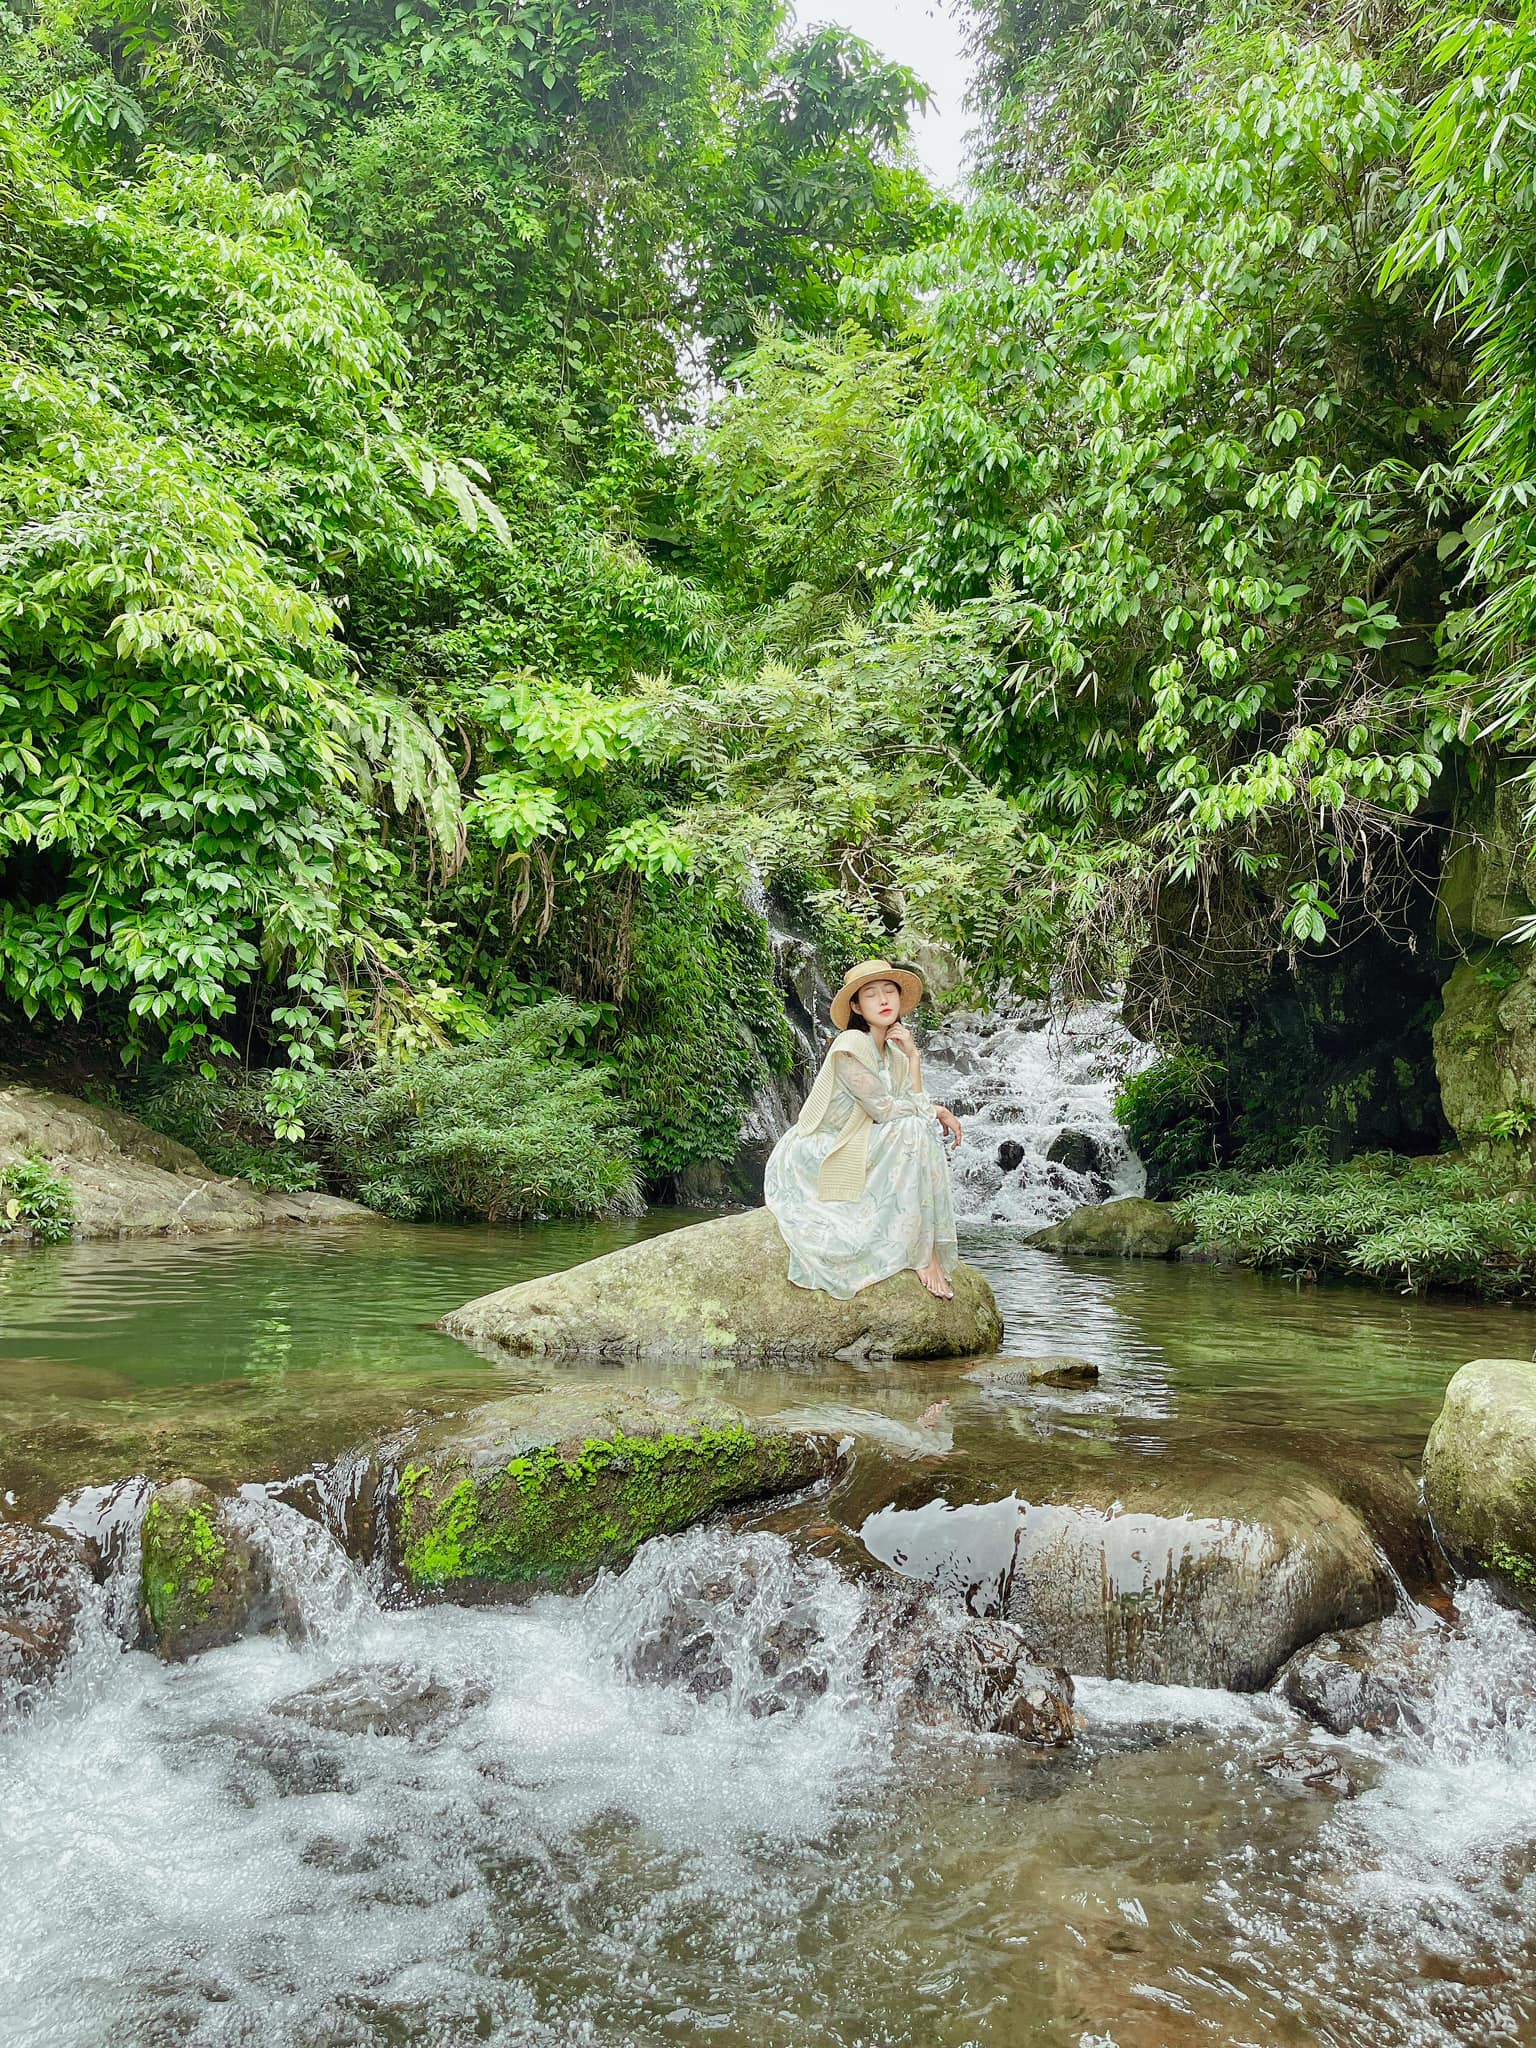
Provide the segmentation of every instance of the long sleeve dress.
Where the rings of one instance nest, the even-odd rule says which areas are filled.
[[[947,1152],[928,1095],[912,1090],[907,1060],[899,1049],[888,1046],[882,1059],[869,1040],[862,1048],[830,1050],[831,1092],[813,1130],[793,1125],[776,1143],[765,1172],[765,1199],[788,1246],[790,1282],[848,1300],[864,1288],[901,1271],[923,1267],[936,1251],[943,1269],[951,1271],[958,1257]],[[818,1186],[828,1154],[843,1142],[857,1106],[870,1120],[862,1191],[852,1199],[824,1200]]]

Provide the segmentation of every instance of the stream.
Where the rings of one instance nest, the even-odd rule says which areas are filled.
[[[646,1545],[626,1572],[515,1607],[398,1606],[334,1538],[260,1484],[316,1467],[335,1482],[348,1447],[423,1412],[447,1412],[560,1377],[442,1337],[432,1320],[471,1296],[698,1218],[656,1210],[638,1222],[499,1230],[376,1226],[184,1241],[70,1245],[0,1261],[0,1516],[99,1524],[125,1474],[189,1474],[244,1495],[238,1512],[285,1592],[291,1627],[171,1666],[120,1646],[133,1548],[100,1590],[59,1690],[0,1740],[0,2048],[455,2048],[477,2041],[532,2048],[1205,2048],[1513,2048],[1536,2041],[1536,1631],[1470,1587],[1452,1623],[1404,1595],[1403,1624],[1418,1650],[1413,1714],[1386,1733],[1321,1736],[1277,1696],[1079,1678],[1080,1739],[1063,1751],[916,1729],[863,1681],[872,1599],[863,1576],[783,1513],[742,1514]],[[996,1288],[1012,1352],[1085,1356],[1101,1378],[980,1406],[957,1364],[611,1370],[724,1395],[751,1410],[852,1432],[910,1466],[941,1515],[955,1415],[967,1416],[971,1499],[1008,1495],[1022,1448],[1120,1470],[1199,1449],[1243,1464],[1316,1437],[1415,1460],[1450,1375],[1471,1356],[1530,1354],[1530,1313],[1324,1287],[1188,1264],[1072,1263],[1027,1248],[1021,1226],[1070,1208],[1082,1186],[1046,1156],[1065,1125],[1099,1142],[1098,1178],[1124,1191],[1137,1174],[1107,1115],[1108,1069],[1127,1049],[1047,1037],[1028,1019],[1000,1046],[962,1023],[931,1062],[953,1093],[972,1087],[962,1249]],[[671,1598],[703,1580],[718,1603],[715,1688],[705,1697],[656,1681],[642,1653]],[[813,1628],[825,1682],[783,1711],[763,1711],[761,1649],[787,1627]],[[1300,1741],[1335,1758],[1351,1797],[1275,1775],[1274,1753]]]
[[[249,1510],[302,1618],[301,1639],[256,1638],[176,1668],[119,1648],[104,1615],[53,1703],[0,1740],[0,2040],[9,2048],[166,2044],[704,2043],[1170,2048],[1187,2043],[1512,2044],[1536,2039],[1536,1633],[1472,1589],[1431,1670],[1420,1730],[1338,1739],[1357,1797],[1286,1790],[1261,1765],[1301,1724],[1277,1698],[1080,1680],[1083,1737],[1066,1753],[916,1735],[864,1696],[857,1653],[862,1587],[770,1530],[718,1525],[652,1543],[622,1577],[516,1609],[390,1608],[324,1532],[254,1488]],[[654,1213],[641,1225],[489,1231],[378,1229],[41,1252],[3,1265],[0,1482],[11,1512],[138,1470],[189,1471],[222,1483],[277,1474],[335,1453],[388,1412],[463,1406],[526,1380],[430,1330],[427,1319],[481,1288],[688,1218]],[[1412,1455],[1458,1363],[1530,1343],[1528,1316],[1174,1265],[1073,1266],[1020,1246],[1015,1229],[970,1225],[966,1250],[994,1279],[1014,1349],[1078,1351],[1102,1365],[1096,1390],[1047,1390],[998,1429],[1058,1430],[1126,1457],[1159,1457],[1189,1414],[1226,1413],[1233,1444],[1297,1418]],[[791,1713],[759,1716],[743,1684],[705,1700],[636,1680],[627,1662],[668,1579],[700,1565],[749,1576],[751,1599],[721,1623],[745,1667],[750,1637],[809,1602],[829,1650],[827,1690]],[[826,1371],[704,1372],[741,1403],[919,1440],[925,1412],[955,1386],[955,1367],[875,1365]],[[348,1699],[395,1702],[397,1733],[356,1732]]]

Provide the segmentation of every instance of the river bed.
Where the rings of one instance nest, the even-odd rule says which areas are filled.
[[[262,2043],[264,2048],[706,2043],[793,2048],[1183,2048],[1184,2043],[1409,2048],[1536,2041],[1536,1633],[1473,1590],[1433,1664],[1422,1731],[1330,1739],[1357,1786],[1353,1799],[1278,1784],[1262,1760],[1308,1730],[1275,1698],[1081,1680],[1082,1738],[1065,1753],[915,1735],[866,1696],[857,1649],[862,1587],[769,1529],[719,1525],[652,1543],[625,1575],[516,1609],[392,1608],[319,1529],[272,1501],[250,1510],[306,1621],[302,1641],[263,1637],[173,1668],[119,1649],[104,1619],[55,1702],[0,1742],[0,2038],[3,2048]],[[134,1473],[191,1473],[220,1486],[287,1475],[415,1412],[459,1408],[553,1375],[481,1356],[431,1330],[431,1319],[469,1296],[695,1217],[655,1212],[641,1224],[501,1232],[374,1227],[278,1237],[62,1248],[0,1263],[0,1493],[8,1513],[41,1514],[65,1492]],[[1233,1457],[1294,1427],[1415,1456],[1451,1372],[1472,1355],[1530,1355],[1531,1316],[1177,1265],[1071,1264],[1020,1247],[1016,1230],[970,1228],[965,1249],[997,1288],[1011,1352],[1073,1352],[1101,1366],[1096,1388],[1043,1391],[993,1424],[1000,1492],[1017,1431],[1111,1461],[1162,1457],[1192,1428],[1221,1431]],[[809,1601],[830,1651],[827,1691],[790,1714],[756,1715],[744,1683],[704,1701],[632,1678],[625,1661],[671,1577],[701,1564],[754,1588],[735,1620],[744,1670],[753,1634]],[[941,1491],[954,1366],[675,1371],[755,1410],[855,1426],[910,1452]],[[413,1734],[354,1733],[324,1686],[337,1678],[404,1697]]]

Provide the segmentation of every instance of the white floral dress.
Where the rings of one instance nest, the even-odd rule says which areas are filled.
[[[809,1135],[792,1126],[776,1143],[765,1172],[765,1199],[789,1248],[789,1278],[793,1284],[844,1299],[895,1273],[924,1266],[936,1251],[942,1269],[952,1271],[958,1257],[947,1152],[928,1096],[912,1090],[906,1057],[890,1046],[876,1068],[836,1049],[828,1056],[836,1062],[833,1093],[822,1128]],[[864,1190],[855,1201],[825,1201],[817,1194],[820,1169],[857,1101],[871,1118]]]

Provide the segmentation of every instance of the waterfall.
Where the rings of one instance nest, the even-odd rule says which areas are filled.
[[[1061,1009],[1031,1004],[988,1013],[956,1012],[925,1038],[925,1084],[930,1095],[952,1107],[965,1125],[964,1145],[953,1161],[956,1210],[961,1221],[1003,1223],[1026,1229],[1045,1227],[1085,1203],[1144,1192],[1145,1174],[1114,1114],[1114,1100],[1121,1082],[1155,1056],[1122,1023],[1112,1002]]]

